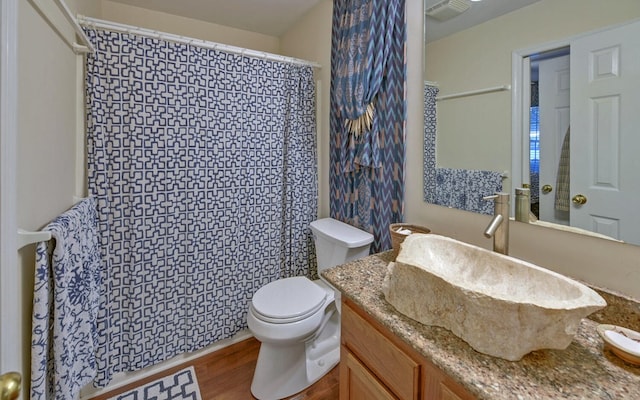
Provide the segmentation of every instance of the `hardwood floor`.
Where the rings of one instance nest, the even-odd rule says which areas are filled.
[[[255,399],[250,392],[250,387],[257,358],[260,344],[254,337],[243,341],[197,359],[162,372],[118,389],[93,398],[91,400],[104,400],[121,393],[125,392],[143,384],[171,374],[189,366],[193,366],[196,372],[198,382],[203,400],[240,400]],[[339,367],[335,368],[308,389],[289,398],[291,400],[328,400],[339,399]]]

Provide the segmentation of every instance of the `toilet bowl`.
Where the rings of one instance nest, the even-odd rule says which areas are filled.
[[[340,334],[339,293],[329,284],[321,279],[312,281],[305,277],[290,277],[271,282],[259,289],[252,298],[247,318],[248,326],[253,335],[261,342],[261,346],[251,387],[252,394],[260,400],[273,400],[288,397],[307,388],[331,370],[339,361]],[[373,235],[329,217],[311,223],[318,262],[318,273],[325,269],[368,255]]]

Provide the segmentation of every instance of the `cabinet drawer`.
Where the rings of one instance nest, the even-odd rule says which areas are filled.
[[[353,353],[389,388],[402,400],[418,399],[419,391],[419,377],[420,369],[419,364],[405,353],[392,342],[346,304],[343,302],[342,313],[342,342]]]

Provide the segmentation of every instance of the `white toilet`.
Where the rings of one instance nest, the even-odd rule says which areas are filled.
[[[311,281],[305,277],[291,277],[272,282],[259,289],[253,296],[247,318],[250,331],[262,343],[251,387],[252,395],[261,400],[273,400],[285,398],[303,390],[321,378],[339,362],[340,332],[340,317],[339,312],[340,294],[328,283],[322,280]],[[367,256],[374,236],[359,229],[331,218],[324,218],[311,223],[315,244],[319,275],[322,270]]]

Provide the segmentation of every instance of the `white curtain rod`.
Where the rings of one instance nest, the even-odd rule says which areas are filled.
[[[270,53],[247,49],[229,45],[198,39],[137,27],[92,18],[78,15],[78,20],[80,24],[88,27],[113,31],[131,33],[143,36],[180,43],[237,54],[263,59],[299,65],[306,65],[321,69],[321,65],[315,62]]]
[[[50,25],[76,54],[94,52],[95,50],[93,46],[68,7],[64,0],[52,0],[57,7],[61,14],[69,25],[74,29],[75,34],[80,40],[80,44],[75,42],[76,37],[71,37],[61,24],[65,23],[51,7],[49,0],[31,0],[33,5],[49,23]]]
[[[451,99],[470,96],[489,93],[501,91],[506,91],[511,89],[511,85],[501,85],[503,86],[498,86],[475,90],[453,94],[435,97],[437,101],[442,100]]]

